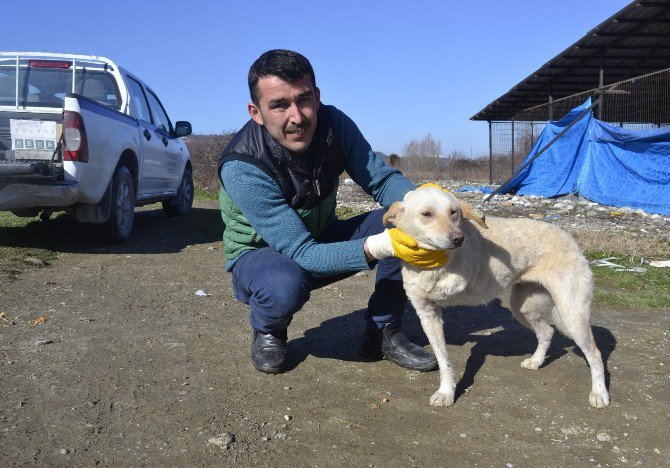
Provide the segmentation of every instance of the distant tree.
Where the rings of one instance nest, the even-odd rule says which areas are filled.
[[[438,158],[442,156],[441,143],[433,138],[430,133],[420,140],[413,139],[404,146],[403,153],[404,157],[412,158],[425,157]]]
[[[400,158],[398,154],[393,153],[389,155],[389,162],[390,166],[396,166],[399,161],[399,157]]]

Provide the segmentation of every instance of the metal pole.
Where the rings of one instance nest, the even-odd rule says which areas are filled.
[[[512,170],[511,174],[514,174],[514,117],[512,117]]]
[[[73,58],[72,65],[72,82],[71,93],[75,94],[75,86],[76,68],[77,64],[76,62],[76,58]]]
[[[488,121],[489,137],[489,184],[492,185],[493,183],[493,172],[492,168],[493,164],[492,140],[492,125],[491,121]]]
[[[604,98],[603,88],[604,84],[604,78],[603,55],[603,49],[599,49],[599,89],[601,98]],[[602,107],[603,99],[601,99],[601,103],[598,107],[598,120],[602,120]]]
[[[549,97],[549,112],[548,119],[549,121],[553,121],[553,98],[550,92]]]
[[[19,107],[19,74],[20,70],[19,63],[19,57],[17,54],[16,61],[16,67],[15,88],[15,106],[17,110]]]

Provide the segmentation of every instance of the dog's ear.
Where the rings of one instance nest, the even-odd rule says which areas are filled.
[[[476,210],[470,205],[466,202],[460,200],[461,209],[463,216],[475,222],[483,228],[488,229],[488,227],[485,222],[485,216],[481,210]],[[481,215],[477,212],[480,211]]]
[[[404,211],[404,207],[403,203],[399,202],[394,202],[388,210],[383,216],[383,225],[386,226],[390,223],[396,225],[395,221],[399,215],[401,215]]]

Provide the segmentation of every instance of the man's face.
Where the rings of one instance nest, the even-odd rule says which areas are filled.
[[[295,154],[303,154],[311,143],[317,124],[317,114],[320,97],[319,89],[313,86],[310,76],[306,74],[298,81],[294,83],[289,83],[276,76],[261,77],[257,83],[258,105],[251,102],[248,106],[248,111],[252,119],[257,123],[264,126],[269,133],[284,147]]]

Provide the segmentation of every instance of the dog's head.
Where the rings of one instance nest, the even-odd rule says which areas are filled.
[[[459,200],[453,195],[438,188],[421,188],[407,194],[402,202],[397,202],[393,204],[384,216],[385,225],[390,223],[411,236],[417,241],[420,247],[435,250],[451,250],[459,248],[464,240],[464,235],[461,229],[461,218],[465,217],[474,221],[484,228],[488,228],[483,220],[469,204]]]

